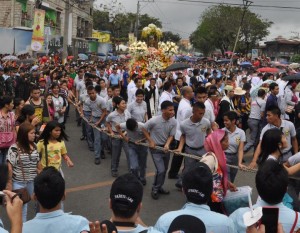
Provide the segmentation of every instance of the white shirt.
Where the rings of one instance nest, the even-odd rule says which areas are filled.
[[[159,99],[159,111],[161,108],[161,103],[165,101],[169,101],[173,102],[173,97],[172,93],[165,91],[161,94],[161,95]]]
[[[207,99],[204,104],[205,104],[206,110],[209,110],[207,111],[210,115],[210,117],[209,117],[211,122],[214,122],[215,120],[214,110],[214,106],[211,100],[209,99]]]
[[[129,91],[129,90],[135,87],[136,87],[136,86],[133,80],[131,80],[128,85],[127,87],[128,93]]]
[[[129,104],[135,101],[136,99],[136,98],[135,94],[138,88],[136,86],[128,90],[128,102],[127,103]]]
[[[254,76],[253,78],[252,76],[251,83],[253,86],[261,85],[263,81],[257,76]]]
[[[189,117],[192,110],[191,104],[190,101],[184,98],[183,97],[179,104],[177,112],[177,125],[175,137],[175,140],[179,141],[182,133],[180,129],[180,125],[183,121]]]

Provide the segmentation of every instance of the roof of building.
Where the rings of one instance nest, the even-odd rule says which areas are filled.
[[[300,39],[287,39],[281,36],[278,37],[271,41],[269,41],[263,42],[266,44],[285,44],[296,45],[300,45]]]

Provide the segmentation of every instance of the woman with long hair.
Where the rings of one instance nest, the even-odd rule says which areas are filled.
[[[236,186],[228,180],[228,177],[226,163],[226,157],[224,152],[229,146],[229,141],[228,134],[224,130],[218,129],[206,137],[204,144],[205,149],[208,153],[203,157],[202,162],[206,163],[211,169],[213,173],[213,192],[211,196],[211,201],[207,204],[210,206],[211,210],[220,213],[224,213],[222,206],[222,202],[225,196],[228,189],[232,191],[236,191]]]
[[[57,83],[53,83],[51,87],[51,91],[52,97],[53,102],[55,111],[54,116],[54,120],[55,120],[59,123],[64,123],[64,114],[66,110],[67,103],[65,99],[59,94],[60,88],[59,84]]]
[[[51,166],[55,167],[56,169],[61,171],[61,165],[62,157],[66,162],[68,167],[74,167],[73,163],[67,154],[67,151],[64,140],[68,141],[68,137],[66,134],[62,125],[56,121],[51,121],[47,123],[41,135],[37,144],[37,150],[41,155],[41,159],[38,166],[38,169],[41,170],[46,167]]]
[[[33,181],[37,174],[37,165],[39,161],[39,154],[37,150],[36,146],[34,142],[35,138],[35,128],[31,123],[25,122],[20,125],[17,135],[17,139],[15,144],[10,147],[7,155],[7,159],[9,172],[9,177],[7,186],[8,190],[14,190],[24,188],[26,188],[30,196],[33,194]],[[24,223],[27,219],[27,204],[24,204],[22,217]]]
[[[53,101],[52,96],[51,94],[47,94],[45,97],[44,101],[43,118],[43,123],[46,123],[50,121],[54,120],[54,115],[55,111]]]
[[[5,97],[0,97],[0,164],[6,163],[5,162],[5,161],[9,147],[15,142],[15,116],[13,112],[12,112],[14,105],[12,97],[8,96],[3,96]]]
[[[25,122],[32,124],[34,127],[38,125],[40,122],[39,118],[35,116],[35,110],[33,106],[28,104],[21,109],[21,113],[17,119],[16,122],[16,130],[18,131],[20,125]]]
[[[15,119],[16,119],[21,115],[21,111],[25,104],[25,101],[21,98],[15,98],[14,101],[14,107]]]

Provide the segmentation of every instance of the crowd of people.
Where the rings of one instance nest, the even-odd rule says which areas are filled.
[[[258,169],[256,176],[256,187],[260,198],[256,206],[275,206],[279,208],[279,221],[284,232],[293,232],[300,228],[300,219],[292,217],[300,210],[298,180],[289,179],[288,175],[295,175],[300,169],[297,129],[300,124],[300,110],[298,86],[295,81],[284,81],[284,76],[296,71],[287,69],[278,74],[258,73],[255,68],[244,69],[238,65],[198,63],[190,64],[191,68],[176,72],[159,71],[143,75],[139,66],[130,71],[128,63],[98,62],[73,62],[63,65],[58,62],[44,61],[36,65],[17,65],[11,62],[3,62],[0,68],[0,161],[3,171],[1,190],[5,189],[8,215],[12,209],[22,207],[20,221],[14,225],[23,225],[23,232],[86,232],[109,231],[113,228],[117,232],[174,232],[195,223],[201,232],[263,232],[263,228],[246,227],[241,215],[250,209],[238,209],[228,217],[222,203],[228,191],[238,191],[234,183],[239,169]],[[111,176],[116,178],[111,188],[110,203],[112,214],[111,222],[105,222],[105,229],[100,229],[99,222],[89,223],[84,217],[68,215],[63,212],[63,205],[65,186],[61,167],[63,159],[68,167],[73,167],[72,159],[68,155],[65,143],[68,139],[66,122],[73,104],[75,108],[77,126],[81,127],[80,140],[86,141],[87,149],[94,152],[94,163],[101,166],[101,160],[111,155]],[[171,193],[163,187],[166,177],[177,180],[176,187],[183,190],[188,202],[182,209],[162,215],[153,227],[146,227],[139,217],[143,193],[143,185],[147,185],[146,175],[148,148],[156,170],[151,193],[153,200]],[[34,219],[27,221],[27,195],[38,201],[37,214]],[[120,175],[118,170],[122,148],[126,155],[128,174]],[[244,154],[253,149],[253,158],[250,164],[245,163]],[[13,194],[22,192],[23,205],[19,205],[19,198]],[[18,227],[10,232],[20,232]],[[183,152],[194,156],[182,156]],[[201,220],[198,224],[192,216]]]

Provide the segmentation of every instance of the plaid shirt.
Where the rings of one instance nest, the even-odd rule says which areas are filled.
[[[15,116],[13,112],[9,112],[6,118],[3,116],[1,110],[0,113],[0,132],[10,132],[14,131],[15,123]]]

